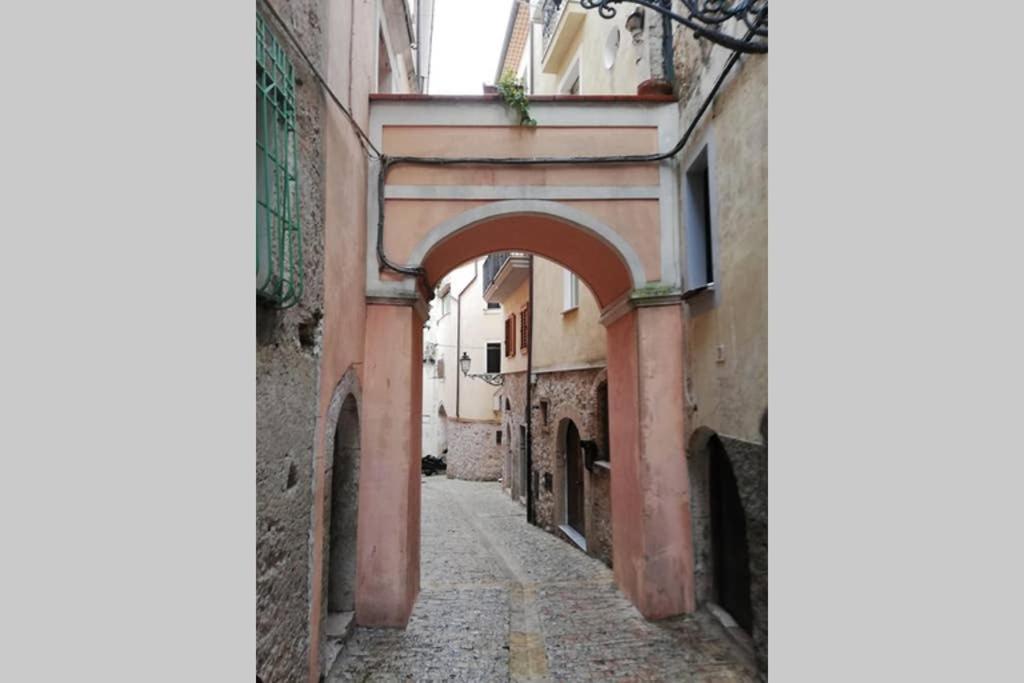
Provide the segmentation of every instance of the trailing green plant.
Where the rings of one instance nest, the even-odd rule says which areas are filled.
[[[529,107],[529,101],[525,91],[524,83],[509,71],[504,74],[498,82],[497,86],[507,106],[516,111],[520,118],[519,125],[532,127],[537,125],[537,121],[530,116]]]

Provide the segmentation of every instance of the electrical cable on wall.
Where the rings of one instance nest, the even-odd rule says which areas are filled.
[[[280,25],[296,50],[302,57],[335,104],[342,110],[357,136],[368,160],[380,162],[377,183],[378,209],[376,251],[381,270],[388,270],[400,274],[416,277],[426,284],[426,272],[422,266],[403,265],[393,262],[387,255],[384,248],[385,194],[385,184],[387,175],[394,166],[402,164],[417,165],[505,165],[510,166],[586,164],[627,164],[659,162],[677,155],[687,143],[730,72],[745,51],[741,46],[733,51],[722,71],[678,142],[667,151],[659,153],[605,156],[533,157],[437,157],[389,156],[381,152],[358,124],[351,113],[334,93],[280,16],[267,0],[260,0]],[[761,32],[760,22],[754,22],[742,40],[745,45]]]
[[[646,154],[605,156],[541,157],[445,157],[381,156],[381,166],[378,172],[378,183],[377,256],[382,268],[405,275],[415,276],[425,281],[426,271],[420,266],[400,265],[391,261],[384,251],[384,224],[385,184],[387,173],[397,164],[430,165],[553,165],[576,164],[624,164],[657,162],[673,157],[681,151],[688,141],[728,75],[743,53],[735,49],[684,133],[676,144],[666,152]],[[747,32],[746,41],[756,34],[756,25]]]

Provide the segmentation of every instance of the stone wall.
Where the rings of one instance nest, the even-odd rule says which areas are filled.
[[[564,453],[560,442],[564,437],[563,421],[571,419],[576,425],[582,439],[597,441],[601,459],[608,459],[608,445],[601,426],[603,414],[598,402],[597,387],[607,379],[603,368],[581,370],[537,373],[532,393],[532,461],[535,486],[533,491],[536,524],[567,542],[572,542],[558,527],[564,523]],[[504,490],[515,500],[525,496],[525,484],[522,480],[519,441],[520,427],[525,425],[525,373],[506,374],[502,392],[502,425],[505,431],[501,452],[503,457],[502,478]],[[588,553],[611,566],[612,546],[610,485],[611,471],[597,464],[590,472],[584,472],[584,495],[585,533]]]
[[[309,644],[309,544],[323,293],[323,153],[321,133],[324,103],[322,92],[301,56],[294,49],[271,16],[262,15],[269,29],[286,50],[296,70],[298,148],[304,289],[301,301],[291,309],[277,310],[257,304],[256,429],[257,528],[256,633],[257,672],[267,683],[285,683],[305,680],[308,668]],[[314,61],[322,54],[321,5],[311,0],[273,3]]]
[[[525,406],[526,372],[505,374],[500,396],[501,404],[501,419],[504,430],[502,454],[503,461],[502,474],[502,486],[514,500],[518,500],[525,495],[525,487],[521,485],[519,473],[521,471],[519,442],[520,427],[525,425]]]
[[[501,422],[470,421],[447,419],[448,444],[447,465],[447,477],[452,478],[479,481],[497,481],[502,475],[504,436],[502,436],[502,444],[497,444],[496,433],[503,430]]]
[[[532,431],[533,441],[532,463],[540,484],[535,495],[537,524],[571,543],[558,527],[566,522],[564,518],[564,439],[565,421],[572,420],[579,432],[581,440],[592,440],[598,443],[599,459],[608,460],[608,447],[603,434],[597,391],[598,385],[605,380],[606,374],[602,368],[538,374],[532,397],[534,408]],[[610,470],[597,465],[590,471],[584,471],[584,535],[587,541],[587,553],[611,565],[612,551],[611,541]],[[551,481],[551,491],[545,485],[546,481]]]

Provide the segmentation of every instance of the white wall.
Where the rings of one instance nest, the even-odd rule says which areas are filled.
[[[488,310],[483,297],[483,258],[458,267],[442,278],[436,289],[424,335],[424,345],[435,343],[438,362],[444,365],[444,378],[436,377],[438,363],[424,365],[423,403],[423,453],[440,455],[444,428],[437,416],[442,405],[449,420],[492,421],[498,417],[494,409],[497,388],[481,380],[462,377],[457,360],[463,351],[471,357],[471,373],[485,372],[486,343],[503,341],[503,317],[500,309]],[[440,293],[447,287],[448,304],[442,303]],[[461,346],[458,338],[461,318]]]

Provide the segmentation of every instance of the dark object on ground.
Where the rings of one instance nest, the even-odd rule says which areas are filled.
[[[421,463],[421,470],[423,474],[430,476],[438,472],[445,472],[447,467],[444,457],[438,458],[431,455],[427,455],[422,458]]]

